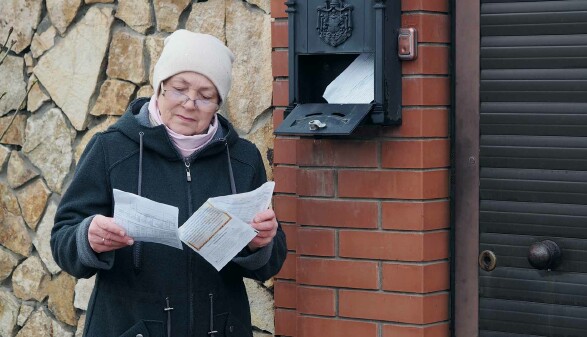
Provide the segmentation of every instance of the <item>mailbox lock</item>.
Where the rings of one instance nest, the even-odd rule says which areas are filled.
[[[478,260],[479,264],[481,268],[482,269],[486,271],[491,271],[495,269],[497,265],[497,258],[494,252],[493,252],[489,250],[484,250],[484,251],[480,253]]]
[[[398,38],[398,57],[402,60],[413,60],[417,58],[417,51],[418,47],[417,38],[417,32],[415,28],[400,28]]]
[[[314,131],[325,128],[326,126],[326,124],[318,120],[312,120],[308,122],[310,130]]]

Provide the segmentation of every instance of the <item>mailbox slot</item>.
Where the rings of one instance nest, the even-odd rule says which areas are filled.
[[[360,54],[310,54],[308,55],[299,55],[298,60],[299,68],[305,70],[299,73],[299,84],[298,103],[327,103],[323,96],[326,87],[352,63]]]
[[[286,3],[288,16],[289,65],[289,104],[284,114],[285,118],[283,122],[274,132],[278,135],[304,135],[337,136],[350,135],[359,124],[366,123],[386,125],[401,125],[401,66],[398,56],[398,37],[401,15],[401,1],[367,0],[288,0]],[[370,69],[373,80],[372,91],[357,101],[351,99],[347,102],[335,100],[337,104],[329,104],[323,96],[326,88],[354,62],[359,56],[366,56],[371,61],[361,69]],[[356,94],[363,91],[348,91]],[[311,113],[318,117],[311,118]],[[314,124],[307,124],[315,120]]]

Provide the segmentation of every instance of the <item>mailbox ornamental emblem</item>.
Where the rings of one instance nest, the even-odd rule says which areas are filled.
[[[349,5],[343,4],[343,0],[326,0],[325,6],[321,7],[318,7],[318,23],[317,28],[320,38],[330,46],[335,47],[345,42],[352,35],[352,13],[353,7]]]

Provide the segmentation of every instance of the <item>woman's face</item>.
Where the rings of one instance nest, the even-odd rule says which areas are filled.
[[[158,97],[158,105],[163,123],[170,129],[177,133],[188,136],[206,133],[215,114],[218,109],[219,99],[218,93],[214,85],[208,78],[201,74],[193,72],[183,72],[175,75],[164,81]]]

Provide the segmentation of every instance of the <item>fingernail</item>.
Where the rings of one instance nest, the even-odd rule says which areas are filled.
[[[120,231],[120,236],[125,236],[125,235],[124,231]]]
[[[134,241],[135,240],[129,239],[127,242],[127,244],[130,245],[128,246],[133,245]]]

